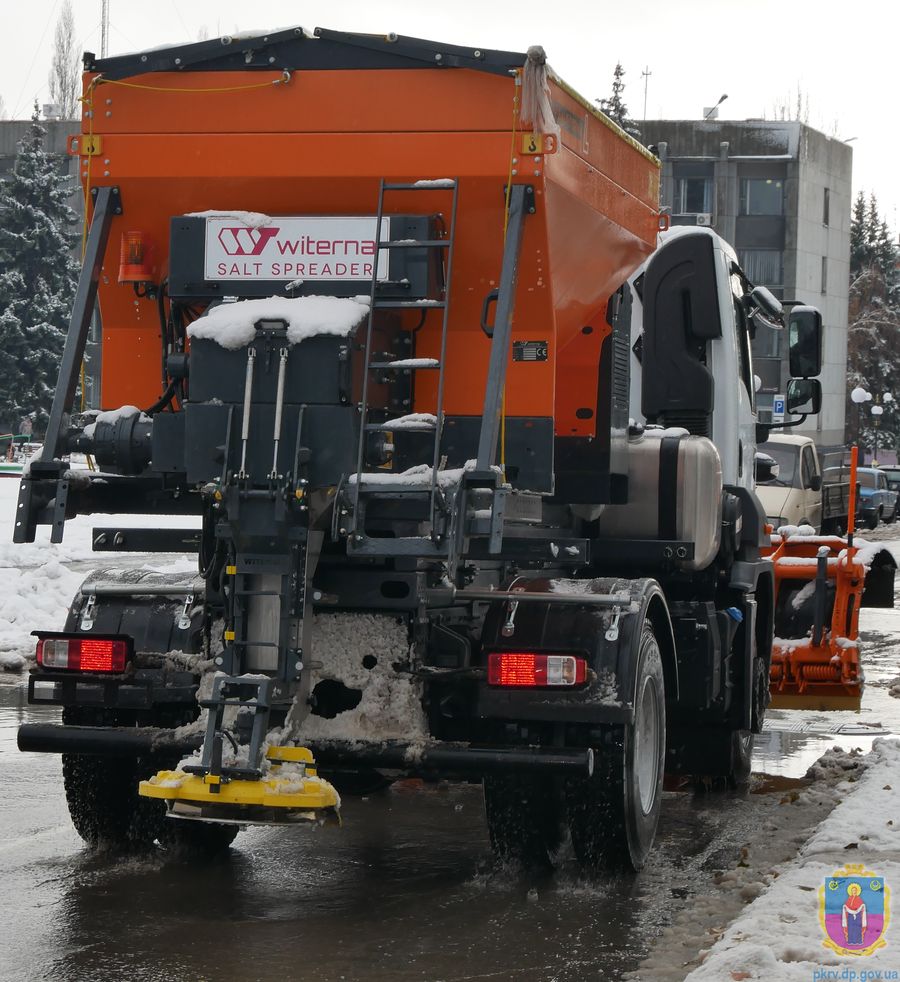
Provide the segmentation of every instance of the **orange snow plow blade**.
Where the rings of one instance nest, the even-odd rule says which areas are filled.
[[[862,676],[858,643],[858,618],[866,576],[866,567],[857,558],[858,549],[839,536],[775,535],[771,555],[775,570],[776,600],[776,636],[773,641],[770,675],[771,706],[778,708],[799,708],[819,710],[859,709],[862,695]],[[807,628],[812,613],[811,631]]]
[[[858,642],[859,607],[893,607],[893,583],[896,564],[889,552],[866,545],[861,550],[854,542],[857,452],[855,446],[851,451],[851,485],[847,536],[816,536],[785,529],[772,536],[769,555],[775,568],[775,625],[770,672],[771,707],[822,710],[859,710],[864,682]]]

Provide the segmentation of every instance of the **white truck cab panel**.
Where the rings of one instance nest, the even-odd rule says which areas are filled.
[[[737,272],[737,258],[731,247],[712,230],[682,226],[660,233],[658,249],[629,281],[633,299],[630,415],[637,423],[661,422],[667,425],[684,425],[694,433],[706,426],[706,432],[720,453],[723,483],[753,490],[757,416],[749,324],[743,301],[747,284]],[[647,331],[684,333],[684,346],[695,366],[711,376],[712,393],[707,420],[682,421],[677,406],[648,420],[644,410],[648,403],[646,385],[656,386],[680,372],[677,359],[650,374],[645,371],[645,353],[648,347]],[[704,271],[703,292],[714,289],[717,300],[718,325],[695,326],[707,336],[695,336],[690,333],[691,316],[699,321],[700,309],[679,317],[677,309],[679,298],[688,295],[692,268],[705,264],[711,268]],[[649,318],[653,323],[645,323],[647,273],[656,258],[662,267],[671,256],[671,266],[664,275],[670,282]],[[665,359],[667,353],[657,346],[655,357]],[[709,308],[703,314],[709,319]]]

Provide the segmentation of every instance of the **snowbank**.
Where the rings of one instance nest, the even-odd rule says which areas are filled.
[[[702,965],[688,975],[685,982],[719,982],[725,980],[774,980],[796,982],[830,978],[845,979],[878,978],[875,973],[900,971],[896,950],[900,935],[895,921],[889,921],[884,935],[888,946],[868,956],[841,956],[825,946],[819,915],[819,889],[844,864],[863,864],[867,870],[882,877],[888,885],[900,883],[900,741],[881,739],[874,742],[872,753],[861,759],[867,766],[857,780],[837,786],[844,798],[803,846],[797,859],[783,869],[773,871],[774,881],[741,914],[703,958]],[[837,755],[824,766],[844,767]]]
[[[49,527],[39,527],[35,543],[13,544],[12,540],[19,486],[18,480],[0,480],[0,669],[18,671],[25,667],[27,659],[34,656],[35,640],[31,635],[32,630],[62,630],[72,598],[92,567],[136,567],[159,572],[187,572],[197,570],[197,559],[191,556],[124,554],[116,555],[94,553],[92,549],[92,530],[94,526],[149,527],[164,525],[168,527],[197,528],[201,519],[195,516],[97,515],[82,516],[66,523],[63,543],[49,543]]]
[[[255,323],[260,319],[287,321],[287,337],[290,344],[297,344],[308,338],[323,335],[347,336],[368,314],[368,298],[342,298],[326,296],[309,296],[296,298],[275,297],[220,304],[188,327],[188,334],[194,338],[213,340],[228,350],[237,350],[249,344],[256,335]]]

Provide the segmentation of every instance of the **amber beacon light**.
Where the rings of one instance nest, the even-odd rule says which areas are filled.
[[[128,231],[123,233],[121,238],[120,259],[118,278],[119,284],[129,282],[136,283],[149,282],[153,279],[150,258],[150,245],[144,233],[139,231]]]

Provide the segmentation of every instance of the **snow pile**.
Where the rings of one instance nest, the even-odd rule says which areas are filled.
[[[690,432],[686,428],[680,427],[664,427],[649,425],[643,431],[643,436],[647,438],[661,439],[665,438],[684,437],[690,436]]]
[[[810,538],[814,541],[821,541],[828,542],[832,541],[831,537],[827,537],[817,536],[815,530],[812,526],[806,524],[798,526],[789,524],[787,525],[779,526],[774,533],[778,538],[778,542],[785,538],[800,537],[805,541]]]
[[[289,718],[286,728],[294,741],[322,739],[374,742],[387,740],[420,741],[428,738],[428,729],[421,703],[422,685],[407,674],[399,675],[394,666],[408,661],[410,649],[407,624],[396,616],[368,614],[317,614],[313,622],[311,651],[313,667],[311,675],[312,691],[323,680],[335,680],[362,694],[357,708],[339,713],[332,719],[310,715],[298,723]]]
[[[326,296],[309,296],[294,298],[275,297],[219,304],[189,326],[188,333],[193,338],[213,340],[228,350],[237,350],[249,344],[256,336],[256,322],[260,320],[284,320],[287,324],[287,339],[290,344],[297,344],[311,337],[324,335],[347,336],[368,314],[368,298],[342,298]]]
[[[45,526],[38,528],[35,542],[18,544],[12,542],[19,487],[19,481],[0,479],[0,669],[19,670],[34,656],[35,639],[30,636],[33,630],[63,630],[70,603],[87,574],[88,566],[101,567],[106,564],[163,573],[197,571],[196,557],[181,556],[126,554],[112,556],[92,552],[92,530],[95,525],[115,525],[122,528],[136,528],[152,526],[161,522],[160,516],[134,515],[117,516],[112,521],[108,516],[94,515],[81,516],[66,523],[64,543],[49,543],[50,529]],[[198,528],[199,516],[166,516],[163,520],[167,527]]]
[[[126,405],[114,410],[106,411],[93,414],[93,421],[85,426],[83,430],[84,435],[89,438],[94,436],[97,423],[103,423],[111,425],[122,419],[130,418],[134,416],[138,416],[141,422],[150,422],[150,417],[143,413],[138,407],[131,405]]]
[[[394,430],[401,430],[408,429],[415,430],[425,428],[435,428],[437,424],[437,419],[435,415],[427,413],[413,413],[395,419],[389,420],[384,423],[385,428],[389,427]]]
[[[827,879],[846,863],[860,863],[892,884],[900,878],[900,742],[878,739],[865,761],[866,769],[855,783],[843,782],[836,789],[846,797],[819,826],[796,860],[781,870],[773,870],[772,881],[702,957],[702,965],[687,976],[686,982],[717,982],[730,979],[808,982],[826,966],[838,973],[832,978],[850,978],[841,974],[849,960],[824,946],[819,917],[819,892]],[[857,764],[855,757],[832,752],[830,759],[821,763],[821,776],[830,781],[850,763]],[[890,968],[879,951],[865,961],[866,970]],[[892,951],[898,940],[898,928],[891,922],[886,930],[887,951]]]
[[[897,850],[900,863],[900,741],[881,738],[874,741],[865,772],[858,778],[858,790],[844,799],[801,850],[801,857],[853,849],[878,852]],[[851,861],[861,861],[865,858],[861,854],[858,860],[851,857]],[[866,858],[867,863],[874,861]]]
[[[807,770],[806,779],[833,783],[846,780],[855,781],[867,768],[871,762],[857,747],[849,751],[845,751],[838,745],[828,751]]]
[[[32,569],[0,568],[0,669],[18,671],[26,666],[26,653],[33,654],[36,641],[30,635],[33,630],[61,630],[65,623],[69,604],[83,578],[83,574],[72,572],[60,563],[52,560]]]
[[[366,473],[362,474],[363,484],[370,485],[374,484],[413,487],[430,487],[432,476],[432,469],[430,465],[417,465],[399,473],[388,472]],[[437,485],[446,488],[458,485],[464,474],[475,469],[477,461],[473,459],[467,461],[462,468],[439,470],[437,474]],[[498,474],[502,474],[499,466],[493,465],[490,469]],[[356,484],[356,475],[350,475],[348,480],[350,484]],[[392,421],[392,426],[397,421]]]
[[[234,210],[207,210],[207,211],[187,213],[186,217],[227,219],[237,221],[250,228],[260,228],[268,224],[271,220],[270,216],[257,212]]]

